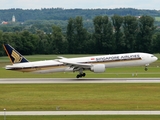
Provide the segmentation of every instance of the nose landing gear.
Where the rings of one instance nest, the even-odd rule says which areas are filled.
[[[144,70],[147,71],[148,70],[147,65]]]
[[[150,65],[148,64],[146,64],[145,67],[145,69],[143,70],[147,71],[149,69],[146,67]]]

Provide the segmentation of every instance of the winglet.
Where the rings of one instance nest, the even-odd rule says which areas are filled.
[[[24,57],[17,51],[11,46],[8,44],[3,44],[4,49],[6,52],[12,64],[19,63],[30,62]]]

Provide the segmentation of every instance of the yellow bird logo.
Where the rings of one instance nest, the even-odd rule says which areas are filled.
[[[14,63],[18,63],[21,62],[22,58],[20,55],[13,50],[11,55],[14,59]]]

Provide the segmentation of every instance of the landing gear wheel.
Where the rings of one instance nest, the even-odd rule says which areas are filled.
[[[85,77],[87,75],[84,73],[80,74],[79,74],[75,77],[78,78]]]
[[[77,78],[81,78],[82,76],[82,74],[79,74],[75,77]]]
[[[76,77],[76,78],[80,78],[80,77],[79,73]]]
[[[145,71],[149,70],[147,69],[149,68],[145,67]]]
[[[81,75],[84,77],[87,75],[84,73]]]

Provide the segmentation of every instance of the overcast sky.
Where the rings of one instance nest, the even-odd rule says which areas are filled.
[[[112,8],[130,8],[143,9],[160,10],[160,0],[0,0],[0,9],[20,8],[25,9],[33,9],[50,8],[58,8],[56,7],[68,9],[73,8],[71,9],[78,8],[86,9],[97,8],[107,8],[105,9]]]

